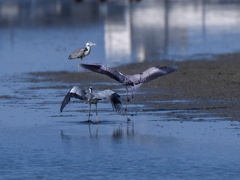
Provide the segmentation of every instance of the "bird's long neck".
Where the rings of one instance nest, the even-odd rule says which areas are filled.
[[[85,51],[85,55],[88,55],[90,53],[91,49],[89,45],[86,45],[87,51]]]
[[[92,92],[92,88],[90,86],[89,91],[91,94]]]

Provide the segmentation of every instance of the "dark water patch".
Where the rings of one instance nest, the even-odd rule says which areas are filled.
[[[37,108],[39,107],[32,107],[27,109],[39,109],[46,110],[51,108],[44,108],[46,107],[39,108],[41,107]]]
[[[1,97],[0,95],[0,99],[15,99],[16,97],[15,96],[3,95]]]
[[[107,120],[98,120],[98,122],[95,121],[97,120],[89,120],[77,121],[73,121],[69,120],[67,121],[61,121],[59,122],[64,123],[76,125],[92,125],[90,124],[99,125],[110,125],[119,124],[115,121],[111,120],[105,121]],[[75,117],[73,116],[64,116],[67,117]]]
[[[116,124],[116,121],[110,121],[112,120],[108,121],[104,120],[99,120],[98,122],[90,120],[91,121],[86,121],[78,122],[78,124],[86,124],[91,123],[89,124],[103,125],[109,125]]]
[[[191,111],[202,110],[202,108],[194,108],[180,109],[182,108],[176,109],[161,109],[149,108],[145,108],[140,110],[142,111],[140,112],[150,112],[148,111],[155,112],[168,112],[172,111],[170,112],[183,111]]]
[[[30,87],[29,90],[34,90],[47,89],[64,89],[69,88],[67,86],[59,85],[54,85],[52,86],[39,86],[41,87],[38,86],[34,87]]]
[[[68,117],[76,117],[78,115],[67,114],[69,115],[64,115],[60,114],[62,115],[51,115],[50,117],[58,118],[61,117],[65,118]]]

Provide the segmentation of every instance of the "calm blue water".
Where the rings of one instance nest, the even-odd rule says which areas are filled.
[[[207,2],[203,0],[184,2],[160,2],[152,0],[131,4],[126,1],[99,4],[95,0],[79,3],[72,1],[59,0],[53,1],[41,0],[8,1],[0,0],[0,52],[1,56],[0,77],[0,150],[1,154],[0,163],[0,179],[131,179],[240,179],[240,142],[240,122],[231,122],[212,114],[205,114],[192,110],[151,111],[147,105],[129,105],[129,122],[126,117],[114,114],[111,110],[111,105],[107,103],[99,103],[99,124],[87,124],[88,105],[83,103],[71,103],[65,108],[63,113],[59,112],[61,101],[69,89],[56,89],[47,87],[66,85],[53,82],[30,83],[22,73],[36,71],[77,71],[78,60],[69,61],[67,57],[77,48],[85,45],[88,40],[94,42],[98,45],[93,47],[90,55],[82,61],[98,62],[111,66],[130,63],[165,59],[184,60],[188,58],[204,58],[211,59],[213,55],[217,54],[239,52],[240,13],[238,2]],[[125,91],[116,86],[116,91],[122,95]],[[94,106],[91,118],[95,122]],[[188,103],[188,101],[176,100],[177,103]]]
[[[67,58],[75,49],[85,46],[86,42],[91,41],[98,45],[93,47],[90,55],[84,59],[84,61],[102,63],[111,66],[136,62],[167,59],[182,60],[189,58],[202,58],[211,59],[213,55],[218,54],[240,52],[240,19],[239,2],[217,1],[210,2],[202,0],[179,2],[178,1],[168,2],[170,1],[144,0],[138,3],[129,3],[126,1],[121,1],[109,3],[99,3],[93,0],[87,2],[77,3],[68,0],[48,1],[44,0],[6,1],[0,0],[0,36],[1,72],[11,72],[46,71],[50,70],[55,71],[63,70],[72,71],[77,71],[76,65],[78,60],[69,61]]]
[[[130,119],[133,121],[127,123],[125,117],[114,115],[104,112],[99,113],[101,121],[98,126],[94,124],[89,125],[81,122],[87,119],[87,110],[83,113],[73,112],[77,109],[70,105],[64,115],[73,115],[68,117],[60,117],[59,113],[53,112],[52,107],[60,105],[49,104],[38,109],[27,109],[19,105],[13,105],[14,112],[22,114],[11,117],[5,112],[2,113],[2,121],[0,134],[1,154],[1,179],[77,179],[81,178],[92,179],[104,179],[113,177],[117,179],[133,178],[140,179],[239,179],[239,131],[240,123],[235,123],[222,121],[208,122],[189,122],[169,121],[161,116],[153,118],[158,121],[152,121],[152,116],[139,115]],[[4,122],[6,117],[9,122]],[[64,131],[61,136],[60,130]],[[105,105],[100,105],[101,109]]]

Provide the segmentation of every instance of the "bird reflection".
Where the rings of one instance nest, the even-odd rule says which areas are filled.
[[[113,139],[118,139],[124,137],[124,130],[122,125],[117,126],[119,127],[114,128],[112,135]],[[127,122],[126,132],[126,136],[134,136],[134,123],[132,122]]]
[[[63,130],[60,131],[62,141],[63,140],[68,140],[72,138],[68,135],[65,135],[63,131]]]
[[[133,137],[134,133],[134,123],[132,122],[133,123],[127,122],[128,126],[127,124],[127,133],[126,131],[127,135],[128,136],[132,135]],[[129,125],[130,123],[131,125]],[[129,127],[131,126],[131,128]]]
[[[122,137],[123,135],[123,131],[122,126],[118,126],[120,127],[114,128],[113,133],[113,135],[112,135],[114,139],[117,139]]]
[[[91,127],[91,123],[88,123],[89,131],[89,136],[90,138],[94,137],[93,135],[92,137]],[[96,124],[96,132],[95,137],[97,138],[98,136],[98,124]]]

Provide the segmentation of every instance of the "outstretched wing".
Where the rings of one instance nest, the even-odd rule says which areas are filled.
[[[122,104],[120,100],[120,96],[116,93],[113,91],[109,89],[105,90],[104,90],[97,93],[94,93],[94,98],[101,99],[109,99],[111,102],[113,109],[115,109],[117,113],[121,113],[122,111]]]
[[[67,105],[70,100],[71,93],[69,92],[68,92],[63,100],[61,105],[60,112],[62,112],[62,111],[66,105]]]
[[[84,51],[87,51],[87,48],[83,47],[83,48],[76,49],[69,57],[68,59],[73,59],[82,57],[82,56],[84,53]]]
[[[82,100],[86,100],[87,99],[86,94],[88,93],[84,90],[81,90],[78,86],[74,86],[66,95],[63,100],[61,106],[60,111],[61,113],[64,108],[69,102],[72,97]]]
[[[130,77],[130,79],[134,79],[136,81],[132,81],[135,83],[133,84],[142,83],[146,83],[159,77],[173,72],[179,69],[178,68],[177,66],[166,66],[162,67],[158,66],[156,67],[152,67],[146,70],[139,74],[136,74]]]
[[[70,92],[72,95],[70,96],[81,100],[87,100],[86,94],[89,92],[86,90],[79,89],[81,88],[78,86],[74,86],[70,91]]]
[[[115,109],[118,114],[122,114],[123,110],[122,109],[122,104],[119,98],[121,97],[116,93],[115,93],[113,94],[109,97],[109,98],[111,102],[113,109]]]
[[[126,83],[127,80],[125,76],[121,73],[115,70],[100,64],[83,64],[82,62],[81,66],[86,69],[90,70],[94,72],[106,75],[115,80],[121,83]]]

